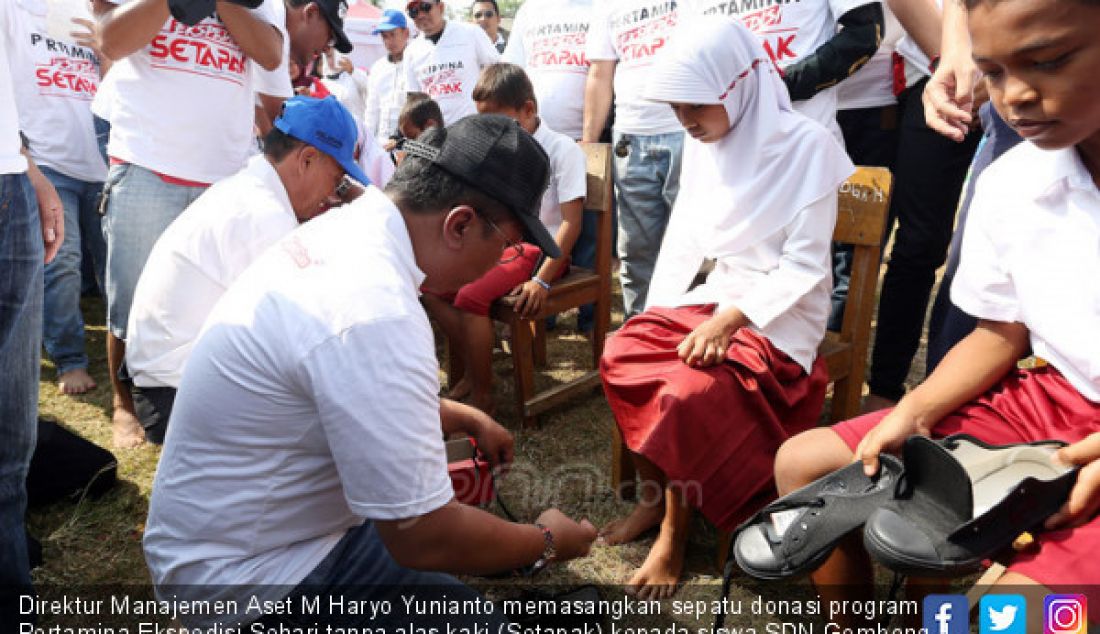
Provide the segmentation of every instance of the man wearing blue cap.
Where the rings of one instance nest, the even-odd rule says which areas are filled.
[[[388,151],[392,150],[399,135],[398,130],[398,117],[406,98],[406,75],[404,67],[404,54],[409,38],[406,17],[400,10],[388,9],[372,33],[380,36],[387,52],[386,56],[377,60],[372,66],[369,73],[367,101],[364,122],[369,134],[373,135],[381,146]]]
[[[253,157],[242,171],[214,185],[181,213],[157,241],[139,279],[129,317],[126,361],[136,412],[149,441],[162,443],[176,393],[188,357],[209,312],[241,272],[269,246],[300,224],[322,213],[346,174],[364,184],[368,182],[353,158],[358,129],[351,115],[332,96],[322,100],[298,96],[287,101],[271,132],[265,138],[263,155]]]

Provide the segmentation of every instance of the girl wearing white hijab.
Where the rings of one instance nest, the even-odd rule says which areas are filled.
[[[773,460],[779,445],[792,435],[815,425],[823,407],[828,372],[815,352],[824,334],[830,303],[830,245],[837,209],[837,188],[855,169],[830,132],[792,109],[786,89],[758,39],[733,17],[683,22],[657,62],[645,97],[670,104],[691,138],[685,142],[680,190],[658,258],[645,312],[632,319],[607,343],[600,368],[608,401],[643,480],[642,498],[631,516],[608,525],[602,532],[606,543],[625,543],[658,524],[661,531],[647,559],[629,583],[645,599],[671,596],[681,572],[691,506],[697,507],[720,528],[730,530],[774,497]],[[689,288],[706,258],[716,265],[703,284]]]

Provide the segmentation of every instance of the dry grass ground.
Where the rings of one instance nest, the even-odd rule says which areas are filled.
[[[533,520],[541,509],[555,505],[573,517],[588,517],[596,526],[629,512],[630,506],[616,499],[609,485],[610,435],[614,422],[602,393],[596,393],[543,417],[539,429],[518,429],[512,400],[510,358],[498,353],[496,360],[498,419],[515,432],[518,463],[501,487],[502,498],[521,520]],[[141,539],[159,448],[147,445],[132,450],[114,450],[119,462],[119,486],[99,500],[60,503],[29,513],[30,530],[44,543],[45,564],[34,572],[36,583],[68,587],[96,584],[144,584],[149,581],[141,549]],[[100,387],[76,399],[59,394],[52,365],[43,360],[40,390],[41,413],[102,446],[110,448],[109,387],[105,369],[103,307],[99,300],[85,300],[84,307],[92,359],[91,370]],[[652,535],[639,542],[617,547],[595,547],[589,557],[553,568],[539,582],[621,584],[643,560],[652,542]],[[685,586],[676,598],[716,599],[720,575],[715,564],[715,531],[703,522],[698,520],[689,546]],[[575,315],[567,314],[550,334],[549,364],[537,379],[542,383],[564,380],[588,368],[590,347],[584,337],[575,333]],[[743,577],[737,580],[732,597],[748,604],[760,594],[774,599],[805,591],[781,584],[766,584]],[[923,368],[923,345],[920,359],[914,364],[913,382]],[[613,317],[613,328],[621,323],[622,315],[618,309]]]

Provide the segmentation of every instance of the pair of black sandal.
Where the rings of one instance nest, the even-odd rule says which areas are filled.
[[[843,537],[863,525],[864,545],[873,558],[894,572],[927,576],[955,576],[978,570],[981,562],[1011,544],[1018,535],[1034,529],[1063,505],[1076,480],[1078,467],[1056,465],[1050,458],[1065,442],[1051,441],[995,446],[962,434],[936,440],[914,435],[904,443],[901,461],[892,455],[880,455],[880,470],[873,479],[864,475],[862,462],[853,463],[775,501],[740,526],[731,547],[731,559],[750,576],[772,581],[817,569]]]

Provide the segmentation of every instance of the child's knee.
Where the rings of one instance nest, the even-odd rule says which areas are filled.
[[[775,476],[777,488],[780,495],[784,495],[844,466],[851,462],[853,453],[839,435],[829,428],[818,428],[806,431],[787,440],[778,450],[775,463]]]

